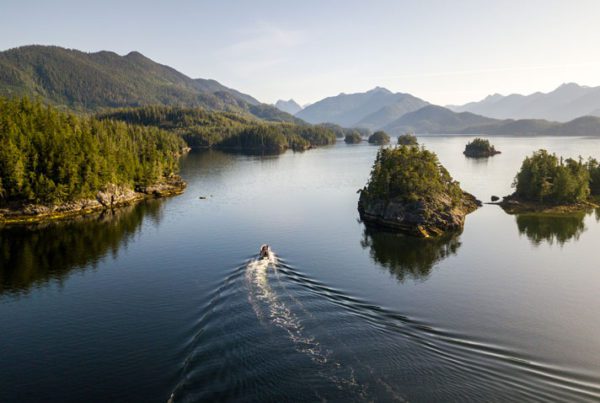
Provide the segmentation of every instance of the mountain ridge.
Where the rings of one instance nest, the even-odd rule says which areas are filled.
[[[518,136],[539,135],[600,136],[600,117],[594,116],[582,116],[566,122],[559,122],[540,119],[495,119],[467,112],[455,112],[447,108],[435,105],[430,105],[406,114],[383,128],[393,135],[399,135],[408,132],[412,132],[420,134],[471,134],[494,135],[514,135]]]
[[[443,107],[435,105],[429,105],[414,111],[406,114],[383,127],[383,130],[389,131],[393,134],[401,134],[406,132],[425,133],[438,133],[436,134],[451,133],[463,130],[473,126],[483,126],[495,124],[498,120],[478,115],[468,112],[455,112]]]
[[[296,114],[296,116],[310,123],[334,123],[346,127],[363,127],[373,130],[382,126],[387,122],[399,117],[403,114],[417,109],[428,104],[427,102],[409,94],[401,93],[394,93],[382,87],[376,87],[368,91],[348,94],[342,93],[335,96],[327,97],[308,106]],[[383,111],[381,109],[395,105],[397,106]]]
[[[287,100],[287,101],[279,99],[274,105],[275,107],[284,112],[294,115],[301,111],[303,109],[295,100],[291,99]]]
[[[177,105],[251,114],[262,119],[301,123],[300,120],[270,105],[263,104],[251,96],[225,86],[213,79],[191,78],[169,66],[158,63],[136,51],[132,51],[123,56],[111,51],[87,52],[55,46],[29,45],[0,52],[0,96],[32,96],[50,104],[81,112],[96,112],[104,109],[153,105]]]
[[[572,82],[562,84],[554,90],[547,93],[537,92],[527,95],[515,94],[503,95],[497,94],[489,95],[480,101],[470,102],[463,105],[448,105],[449,108],[456,112],[470,112],[493,118],[504,119],[542,119],[566,122],[582,116],[595,115],[600,115],[600,87],[583,86]]]

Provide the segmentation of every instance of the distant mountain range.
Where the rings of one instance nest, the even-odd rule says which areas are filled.
[[[215,80],[193,79],[170,67],[157,63],[137,52],[132,52],[124,56],[108,51],[89,53],[53,46],[25,46],[0,52],[0,96],[24,96],[37,97],[48,103],[77,111],[90,112],[108,108],[149,105],[165,105],[198,106],[213,110],[247,113],[263,119],[282,121],[301,121],[271,105],[262,104],[253,97],[222,85]]]
[[[310,123],[334,123],[344,127],[361,127],[374,130],[384,126],[405,114],[419,109],[429,104],[424,101],[409,94],[393,93],[384,88],[377,87],[364,93],[344,94],[326,98],[308,106],[296,114],[296,116]]]
[[[591,87],[583,86],[573,83],[568,83],[560,86],[552,92],[546,93],[537,92],[530,95],[513,94],[506,96],[498,94],[491,95],[480,101],[468,103],[464,105],[450,105],[449,108],[456,112],[470,112],[493,118],[504,119],[544,119],[565,122],[582,116],[591,115],[600,116],[600,87]]]
[[[496,94],[488,97],[482,101],[449,108],[433,105],[409,94],[393,93],[385,88],[377,87],[364,93],[344,94],[326,98],[311,105],[298,112],[296,116],[311,123],[331,122],[346,127],[360,127],[372,130],[384,130],[393,135],[398,135],[408,132],[445,134],[457,134],[552,135],[556,134],[571,135],[600,135],[600,117],[591,115],[600,115],[600,88],[585,87],[574,84],[564,84],[551,93],[546,94],[538,93],[528,96],[516,95],[504,96]],[[543,118],[528,118],[537,114]]]
[[[294,115],[301,111],[303,108],[296,102],[292,99],[291,99],[287,101],[283,100],[279,100],[275,103],[275,107],[284,112]]]
[[[93,112],[113,108],[152,105],[173,105],[239,113],[267,120],[301,123],[331,123],[346,127],[358,127],[373,130],[383,129],[395,135],[410,131],[417,133],[457,133],[535,135],[539,134],[600,135],[600,87],[587,87],[574,84],[564,84],[548,94],[538,93],[530,95],[492,95],[481,101],[448,108],[432,105],[423,100],[406,93],[394,93],[384,88],[378,87],[364,93],[344,94],[326,98],[303,108],[294,101],[278,101],[276,106],[261,103],[251,96],[208,79],[193,79],[168,66],[157,63],[137,52],[132,52],[124,56],[108,51],[89,53],[53,46],[25,46],[0,52],[0,96],[30,96],[60,107],[81,112]]]
[[[404,115],[383,127],[383,130],[387,131],[392,134],[400,134],[408,132],[421,133],[435,133],[439,134],[446,133],[456,133],[471,127],[484,127],[496,124],[498,120],[481,116],[467,112],[457,113],[443,107],[434,105],[429,105],[422,108]]]
[[[595,135],[600,135],[600,117],[594,116],[588,116],[580,117],[564,123],[560,122],[555,122],[539,119],[522,119],[518,120],[510,119],[498,119],[490,118],[468,112],[455,112],[443,107],[430,105],[409,113],[382,128],[391,134],[398,135],[408,132],[423,134],[472,134],[495,135],[572,135],[576,136]]]

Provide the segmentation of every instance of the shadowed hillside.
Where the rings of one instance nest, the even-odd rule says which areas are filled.
[[[393,93],[384,88],[377,87],[364,93],[344,94],[326,98],[311,105],[299,112],[296,116],[310,123],[334,123],[346,127],[362,127],[372,130],[380,128],[388,122],[397,118],[406,113],[419,109],[428,103],[409,94]]]
[[[200,106],[208,109],[250,113],[266,120],[289,121],[298,121],[296,118],[269,105],[263,104],[250,96],[224,86],[213,80],[193,79],[170,67],[157,63],[137,52],[132,52],[124,56],[108,51],[89,53],[53,46],[26,46],[0,52],[0,96],[23,96],[38,97],[44,102],[78,111],[97,111],[105,108],[126,107],[149,105],[171,105]]]

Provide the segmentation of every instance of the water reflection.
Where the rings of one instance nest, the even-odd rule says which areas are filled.
[[[28,226],[7,227],[0,230],[0,294],[26,292],[33,287],[42,285],[52,280],[61,282],[74,270],[96,265],[99,260],[108,253],[116,254],[140,228],[142,221],[146,216],[158,223],[161,217],[161,202],[157,200],[151,200],[135,205],[60,222],[44,223]]]
[[[193,150],[181,159],[180,164],[180,171],[188,183],[192,183],[192,179],[199,176],[206,177],[222,177],[224,175],[230,174],[240,168],[239,160],[249,160],[267,164],[276,162],[280,155],[230,153],[219,150],[208,149],[210,150]]]
[[[476,157],[464,155],[465,160],[469,166],[473,166],[473,168],[484,168],[488,165],[490,161],[490,157]]]
[[[272,150],[250,149],[230,149],[225,148],[217,150],[225,154],[247,156],[252,156],[260,157],[264,156],[267,157],[271,157],[278,156],[288,151],[287,149],[282,151],[278,150]],[[291,150],[290,148],[289,152],[304,152],[301,150]]]
[[[361,244],[363,248],[370,248],[370,256],[377,263],[387,268],[401,283],[407,279],[424,280],[429,276],[433,267],[442,260],[456,253],[461,245],[460,239],[460,233],[455,232],[438,238],[422,239],[365,227]]]
[[[235,159],[229,154],[219,151],[210,149],[208,150],[193,150],[189,153],[183,156],[180,161],[180,171],[185,174],[196,173],[203,173],[209,171],[217,171],[232,165],[235,163]]]
[[[573,239],[578,240],[582,233],[586,231],[584,219],[587,214],[586,212],[579,212],[566,215],[554,215],[524,214],[516,215],[516,221],[518,228],[520,234],[526,235],[533,244],[537,246],[545,242],[551,245],[555,243],[562,246],[568,241]]]

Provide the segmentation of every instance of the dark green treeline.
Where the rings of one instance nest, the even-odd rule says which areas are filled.
[[[336,143],[336,129],[323,125],[313,125],[284,122],[270,122],[258,120],[248,115],[239,113],[210,111],[200,108],[190,108],[167,106],[149,106],[144,107],[120,109],[97,115],[101,119],[118,120],[133,124],[156,127],[178,134],[193,148],[215,148],[248,151],[280,152],[290,148],[296,150],[303,150],[313,146],[320,146]]]
[[[122,122],[77,116],[26,98],[18,99],[0,99],[0,206],[12,201],[23,201],[45,203],[61,203],[91,196],[107,184],[127,185],[132,187],[152,184],[178,170],[178,158],[185,144],[180,137],[154,127],[135,126]]]
[[[553,204],[568,204],[586,201],[589,196],[600,196],[600,165],[595,159],[591,158],[586,162],[581,157],[578,161],[570,158],[565,159],[549,153],[545,150],[540,150],[525,158],[513,184],[516,189],[516,195],[523,200]]]

